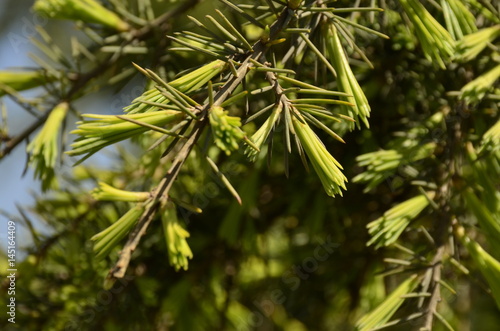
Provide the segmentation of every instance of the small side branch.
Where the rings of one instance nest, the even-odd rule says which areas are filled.
[[[148,227],[155,216],[157,211],[160,207],[162,201],[164,201],[168,198],[168,194],[173,183],[177,177],[181,168],[198,139],[203,131],[206,121],[202,121],[197,123],[192,132],[190,137],[178,153],[171,166],[153,194],[152,203],[144,212],[135,228],[130,235],[128,240],[121,252],[119,260],[109,273],[108,278],[123,278],[130,262],[132,253],[136,248],[140,241],[141,237],[145,234]]]
[[[441,300],[440,286],[441,278],[441,273],[442,263],[444,252],[445,246],[443,245],[437,248],[437,252],[432,262],[432,266],[429,271],[431,274],[431,281],[430,285],[431,289],[431,296],[428,303],[423,326],[420,330],[422,331],[426,330],[431,331],[434,319],[434,317],[437,312],[437,308],[438,304]]]

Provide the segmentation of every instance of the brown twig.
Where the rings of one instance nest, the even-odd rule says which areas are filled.
[[[50,114],[51,110],[46,112],[33,123],[28,127],[22,131],[19,135],[13,137],[7,141],[4,148],[0,153],[0,160],[5,156],[11,152],[12,150],[32,133],[42,125],[44,124]]]
[[[141,238],[145,233],[149,225],[154,218],[162,200],[168,199],[168,193],[173,183],[177,177],[181,168],[198,139],[203,131],[203,127],[206,125],[206,121],[197,122],[191,133],[190,137],[181,148],[168,171],[153,194],[152,205],[144,211],[138,223],[130,235],[128,240],[124,247],[121,251],[119,260],[116,264],[110,271],[108,278],[123,278],[130,262],[131,256],[133,252],[136,248]]]
[[[156,30],[166,30],[165,25],[170,19],[179,15],[187,11],[196,5],[201,0],[191,0],[183,2],[177,7],[163,14],[155,19],[149,24],[140,28],[132,32],[133,39],[143,40],[148,37]]]

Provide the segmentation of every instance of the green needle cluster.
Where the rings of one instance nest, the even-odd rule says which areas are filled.
[[[164,108],[171,109],[176,106],[167,105],[172,103],[172,98],[176,99],[183,99],[187,104],[196,105],[196,103],[186,95],[199,89],[204,86],[215,76],[223,71],[226,66],[226,62],[219,60],[215,60],[176,79],[168,83],[165,82],[150,70],[144,69],[136,65],[136,68],[149,78],[156,82],[160,88],[151,89],[145,92],[139,97],[133,100],[131,105],[124,108],[124,111],[129,114],[149,112],[158,110],[158,108]],[[168,92],[173,91],[173,96],[172,93],[167,94],[161,90],[161,86]]]
[[[416,275],[412,275],[403,282],[376,308],[368,314],[363,316],[356,324],[356,331],[367,331],[375,329],[376,327],[380,327],[392,317],[405,300],[402,296],[411,292],[416,288],[420,281],[419,277]]]
[[[500,262],[483,249],[477,242],[465,235],[465,231],[463,227],[458,227],[455,231],[458,236],[469,252],[475,264],[483,275],[491,288],[491,293],[499,309],[500,307]]]
[[[27,146],[27,150],[30,155],[29,162],[35,169],[35,178],[42,180],[42,190],[46,190],[50,188],[54,188],[57,184],[54,175],[55,175],[54,171],[59,153],[58,139],[60,130],[67,113],[69,105],[64,102],[55,107],[51,112],[42,129],[29,145]]]
[[[106,229],[96,234],[90,239],[94,241],[94,251],[96,255],[96,259],[99,260],[105,258],[112,250],[129,232],[136,223],[143,212],[145,208],[143,204],[138,204],[132,208],[119,219]]]
[[[333,65],[336,71],[339,90],[350,95],[344,99],[354,106],[341,105],[341,108],[345,114],[356,119],[360,119],[368,128],[369,125],[368,119],[370,115],[370,106],[363,91],[354,75],[348,62],[348,60],[334,24],[333,23],[328,25],[328,35],[330,36],[326,41],[326,45]],[[359,128],[359,120],[357,123]]]
[[[466,190],[463,194],[464,199],[468,208],[476,218],[477,222],[481,229],[485,234],[490,247],[496,252],[496,255],[500,257],[500,216],[497,211],[500,211],[500,202],[498,198],[498,192],[493,192],[496,198],[494,204],[488,204],[495,206],[494,210],[491,210],[487,207],[488,199],[494,199],[495,197],[488,197],[483,203],[471,190]]]
[[[99,187],[95,188],[91,193],[94,199],[102,201],[118,201],[139,202],[143,202],[147,200],[151,196],[149,192],[134,192],[118,189],[111,186],[103,182],[99,182]]]
[[[25,90],[33,88],[44,84],[45,83],[49,82],[54,79],[47,76],[41,71],[0,71],[0,97],[4,95],[8,89],[11,89],[19,92]]]
[[[227,111],[224,111],[223,107],[214,106],[210,109],[209,118],[214,138],[215,144],[229,156],[232,152],[238,149],[239,142],[244,138],[245,134],[241,129],[241,118],[234,116],[229,116]]]
[[[453,58],[458,61],[465,62],[470,61],[474,59],[487,47],[489,43],[493,42],[496,38],[500,36],[500,24],[494,26],[482,29],[474,33],[469,34],[457,41],[456,46],[456,54]]]
[[[466,102],[470,104],[479,102],[485,95],[493,86],[500,76],[500,65],[498,65],[493,68],[487,72],[479,76],[461,88],[460,93],[460,98]]]
[[[452,37],[456,40],[460,39],[467,35],[477,31],[477,28],[475,24],[475,18],[469,10],[461,0],[441,0],[441,5],[447,29],[450,33]]]
[[[364,191],[367,192],[374,188],[384,181],[387,178],[395,173],[398,169],[405,170],[404,167],[416,161],[432,156],[436,147],[436,143],[431,142],[426,144],[403,150],[397,149],[384,150],[363,154],[357,157],[356,160],[361,167],[368,167],[365,171],[353,178],[353,182],[368,183]]]
[[[368,231],[372,237],[367,243],[367,246],[375,244],[376,249],[377,248],[390,245],[396,241],[412,220],[416,218],[429,204],[429,199],[433,198],[435,194],[434,192],[427,192],[426,195],[420,195],[410,199],[397,205],[385,212],[383,216],[371,222],[367,225]]]
[[[79,20],[88,23],[95,23],[100,24],[118,31],[126,31],[130,29],[130,26],[117,15],[103,6],[98,1],[92,0],[37,0],[33,6],[33,9],[38,13],[53,18],[73,20]]]
[[[152,112],[124,115],[120,116],[108,115],[86,114],[81,116],[97,120],[86,120],[77,122],[78,128],[70,133],[81,136],[71,145],[72,150],[65,153],[73,156],[85,154],[85,157],[78,162],[80,162],[107,146],[143,133],[156,127],[160,130],[163,126],[181,121],[185,116],[183,112],[170,110],[164,110]]]
[[[341,171],[342,167],[338,161],[329,153],[324,145],[307,123],[305,121],[301,121],[294,116],[292,119],[293,127],[300,142],[320,179],[327,194],[332,197],[338,194],[342,196],[341,188],[345,190],[347,179]]]
[[[413,24],[417,36],[425,56],[429,61],[437,63],[443,70],[446,66],[445,63],[454,53],[454,42],[452,37],[448,31],[429,13],[419,0],[399,0],[399,1],[408,17]]]
[[[283,106],[280,104],[274,107],[271,113],[262,126],[254,133],[250,139],[256,146],[260,149],[268,137],[275,127],[280,118]],[[250,160],[255,161],[258,154],[258,151],[254,148],[248,146],[245,151],[245,153],[249,158]],[[267,108],[270,109],[271,107]]]
[[[167,246],[170,265],[174,267],[177,270],[181,269],[188,270],[188,259],[191,259],[193,256],[192,252],[186,240],[190,235],[180,224],[177,218],[175,209],[172,204],[168,203],[167,207],[162,214],[162,222]]]
[[[500,120],[498,120],[483,136],[481,144],[483,145],[481,146],[491,146],[493,150],[494,149],[499,150],[500,146]]]

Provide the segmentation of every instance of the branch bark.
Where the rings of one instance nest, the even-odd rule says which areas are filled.
[[[453,220],[452,209],[450,205],[450,201],[453,194],[453,179],[460,168],[460,154],[462,153],[460,145],[462,138],[462,124],[465,117],[463,116],[466,105],[462,102],[457,102],[450,117],[446,119],[447,129],[446,135],[441,143],[444,151],[442,157],[442,161],[436,176],[436,181],[439,185],[439,189],[436,196],[436,201],[439,208],[437,212],[436,223],[433,233],[433,238],[437,247],[435,255],[433,259],[431,268],[428,272],[430,277],[429,287],[431,288],[431,296],[427,304],[427,308],[423,323],[421,330],[432,330],[433,322],[437,312],[438,305],[441,300],[440,288],[442,263],[448,244],[449,230]]]

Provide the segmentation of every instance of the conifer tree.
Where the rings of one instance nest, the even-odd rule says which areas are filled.
[[[53,24],[70,24],[76,33],[54,37],[46,27],[37,26],[38,36],[31,41],[41,52],[32,56],[36,68],[21,70],[0,69],[0,98],[11,98],[34,117],[21,132],[12,135],[4,106],[0,132],[0,162],[16,149],[26,149],[28,167],[42,188],[34,206],[20,206],[18,214],[3,217],[30,230],[33,243],[17,267],[17,324],[25,330],[427,330],[493,330],[500,321],[500,89],[497,82],[500,75],[500,7],[485,0],[378,0],[366,1],[290,0],[232,1],[222,0],[34,0],[33,11]],[[128,99],[124,109],[87,109],[81,101],[104,95],[110,100]],[[37,98],[28,98],[23,91],[40,87]],[[97,154],[107,158],[107,167],[94,162]],[[41,221],[51,230],[42,234],[35,224]],[[2,329],[14,326],[2,319]]]

